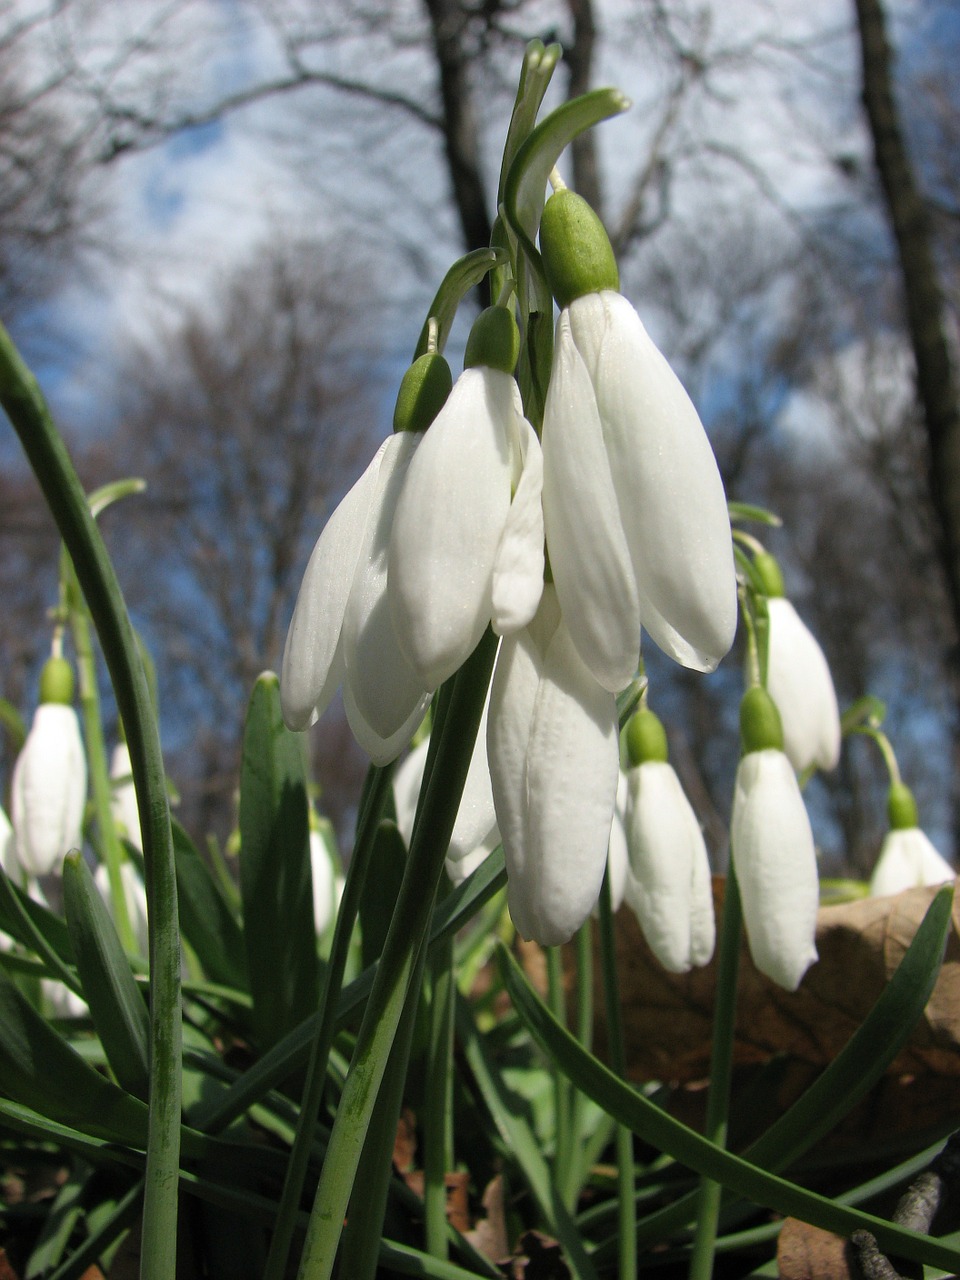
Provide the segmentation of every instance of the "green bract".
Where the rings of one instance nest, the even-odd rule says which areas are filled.
[[[520,351],[520,335],[514,316],[508,308],[501,306],[493,306],[483,311],[474,324],[468,339],[464,356],[464,368],[487,367],[499,370],[507,374],[512,374],[516,366]]]
[[[741,702],[740,711],[740,728],[744,754],[770,749],[782,751],[784,741],[780,714],[775,703],[766,690],[756,684],[747,690]]]
[[[452,376],[448,363],[441,354],[435,352],[422,355],[408,368],[402,379],[396,402],[393,421],[393,432],[408,431],[424,431],[432,422],[443,406],[452,388]]]
[[[887,799],[887,808],[891,830],[906,830],[918,827],[918,814],[915,799],[911,790],[901,782],[894,782],[890,787]]]
[[[631,766],[635,766],[652,761],[664,763],[668,761],[668,747],[666,734],[662,723],[657,715],[648,708],[642,708],[635,713],[628,723],[626,731],[626,745]]]
[[[540,227],[540,246],[549,286],[560,307],[564,308],[579,297],[607,289],[619,291],[619,275],[612,247],[602,222],[587,202],[573,191],[565,189],[554,193],[545,205]]]
[[[74,695],[74,675],[70,663],[62,657],[51,657],[44,665],[40,678],[40,703],[72,704]]]

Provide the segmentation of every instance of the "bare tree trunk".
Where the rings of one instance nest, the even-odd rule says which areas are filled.
[[[591,87],[593,58],[596,33],[592,0],[567,0],[567,7],[574,24],[572,44],[564,49],[564,59],[569,69],[568,99],[572,99],[589,91]],[[587,130],[576,138],[572,144],[573,178],[575,189],[591,206],[602,220],[604,215],[595,130]]]
[[[909,335],[915,359],[917,392],[927,433],[931,499],[938,527],[938,551],[949,593],[956,637],[949,663],[956,682],[960,680],[960,399],[947,336],[949,317],[936,266],[928,216],[903,135],[892,86],[892,57],[881,0],[855,0],[863,66],[863,99],[874,148],[875,162],[899,257]]]
[[[478,134],[469,79],[469,56],[464,47],[463,37],[468,15],[459,0],[423,0],[430,19],[432,40],[440,78],[444,142],[453,195],[460,221],[466,250],[488,247],[492,229],[480,163]]]

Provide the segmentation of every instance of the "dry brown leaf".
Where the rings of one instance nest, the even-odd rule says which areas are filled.
[[[482,1205],[486,1216],[478,1219],[473,1229],[464,1233],[476,1249],[494,1263],[499,1263],[510,1256],[510,1247],[507,1233],[504,1206],[504,1194],[502,1177],[498,1174],[487,1185],[482,1196]]]
[[[741,1063],[764,1061],[774,1054],[785,1053],[817,1068],[833,1059],[866,1016],[901,959],[936,890],[923,887],[888,898],[867,899],[820,908],[816,941],[820,957],[794,994],[783,991],[754,969],[745,947],[742,959],[737,1024],[736,1060]],[[709,1071],[716,963],[684,975],[667,974],[644,942],[632,910],[620,909],[615,922],[628,1074],[634,1079],[658,1079],[681,1083],[702,1079]],[[897,1075],[960,1075],[960,904],[955,903],[945,959],[926,1013],[890,1070]],[[603,1057],[606,1048],[599,966],[596,966],[597,1052]],[[722,898],[723,880],[715,879],[715,893]]]
[[[778,1239],[777,1256],[779,1280],[859,1280],[859,1272],[853,1269],[848,1258],[848,1244],[843,1238],[792,1218],[784,1220]]]

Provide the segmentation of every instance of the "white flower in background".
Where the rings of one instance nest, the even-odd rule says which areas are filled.
[[[112,754],[110,774],[112,787],[111,792],[111,814],[120,833],[133,845],[142,852],[142,838],[136,793],[132,778],[132,768],[128,746],[125,741],[120,741],[115,747]]]
[[[131,860],[125,858],[120,865],[120,878],[125,898],[128,916],[140,955],[146,957],[149,953],[147,900],[143,879]],[[113,912],[113,904],[108,871],[105,864],[99,863],[94,872],[94,882],[108,909]]]
[[[554,588],[546,585],[537,614],[527,629],[502,640],[492,683],[487,743],[494,798],[507,869],[509,910],[520,934],[547,946],[565,942],[581,926],[598,899],[606,862],[619,773],[618,718],[614,696],[598,684],[580,657],[562,617]]]
[[[625,898],[636,915],[648,945],[667,971],[679,973],[709,962],[715,946],[715,923],[709,860],[700,826],[672,766],[668,762],[667,738],[660,720],[646,707],[632,717],[625,734],[631,766],[627,774],[628,796],[625,823],[629,863]]]
[[[72,706],[73,676],[67,660],[57,657],[48,660],[41,676],[41,701],[35,712],[32,725],[14,768],[11,790],[11,816],[15,834],[17,862],[28,877],[39,877],[58,870],[66,852],[82,845],[82,826],[87,786],[86,762],[78,718]]]
[[[476,850],[483,848],[488,854],[500,841],[496,820],[487,754],[487,729],[489,706],[489,696],[482,711],[480,723],[446,857],[448,867],[470,857]],[[409,754],[396,770],[393,785],[398,827],[408,849],[411,841],[415,814],[429,746],[429,738],[425,738]]]
[[[670,657],[688,667],[710,672],[732,645],[737,619],[736,581],[726,500],[716,461],[698,414],[675,374],[646,332],[633,307],[617,291],[617,271],[605,232],[589,206],[571,191],[562,190],[548,200],[541,225],[541,247],[553,291],[561,307],[543,423],[543,499],[546,539],[554,582],[567,627],[584,662],[604,688],[616,692],[628,685],[638,666],[642,627]],[[595,260],[584,248],[594,244]],[[578,254],[568,252],[573,237]]]
[[[889,790],[888,805],[891,829],[885,837],[869,888],[870,896],[883,896],[894,895],[910,888],[940,884],[954,879],[956,874],[952,866],[941,856],[925,833],[919,827],[915,800],[909,789],[903,783],[894,783]]]
[[[18,878],[20,869],[16,859],[14,831],[4,810],[0,806],[0,868],[9,877]]]
[[[332,825],[327,820],[321,820],[316,828],[311,828],[309,835],[315,929],[318,934],[323,934],[335,918],[339,902],[336,849]]]
[[[783,593],[783,578],[776,558],[762,551],[755,557],[754,564],[766,586],[769,629],[767,688],[781,715],[785,751],[798,773],[815,766],[821,769],[832,769],[838,764],[841,741],[841,727],[837,699],[830,670],[820,645]]]
[[[625,826],[628,797],[628,786],[626,774],[621,770],[618,775],[617,790],[608,848],[607,868],[610,884],[611,910],[615,912],[619,909],[625,898],[629,865],[629,858]]]
[[[749,689],[741,706],[741,723],[745,752],[737,769],[731,823],[731,854],[740,889],[744,918],[751,956],[757,968],[786,990],[796,990],[807,968],[817,959],[815,935],[819,888],[815,846],[809,820],[792,764],[778,743],[783,743],[777,706],[760,686]]]
[[[509,634],[525,626],[535,614],[543,583],[542,455],[538,437],[524,415],[519,389],[512,375],[520,340],[512,314],[502,306],[485,311],[473,327],[465,356],[465,369],[411,462],[393,522],[389,562],[389,600],[396,633],[408,659],[427,689],[435,689],[459,668],[475,648],[489,623],[497,634]]]

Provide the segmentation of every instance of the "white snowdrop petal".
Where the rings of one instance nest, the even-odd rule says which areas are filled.
[[[425,687],[435,689],[460,667],[476,646],[490,619],[493,566],[510,505],[513,468],[512,434],[515,430],[515,382],[509,375],[487,368],[465,369],[440,413],[426,432],[408,476],[395,516],[390,554],[390,606],[400,644]]]
[[[343,678],[340,638],[344,614],[365,535],[367,521],[377,490],[380,465],[391,440],[386,440],[364,472],[337,507],[317,541],[304,574],[288,633],[282,662],[280,684],[281,708],[286,725],[292,730],[302,730],[313,724],[326,708]]]
[[[378,739],[391,742],[398,731],[425,702],[425,687],[402,653],[392,621],[387,596],[388,548],[394,513],[408,467],[418,441],[408,433],[393,435],[383,456],[377,486],[343,620],[344,685],[349,688],[353,706]]]
[[[123,836],[141,852],[143,847],[138,805],[135,788],[131,778],[132,768],[127,742],[120,742],[114,748],[111,759],[110,775],[112,784],[110,803],[111,813],[115,823]]]
[[[15,835],[17,861],[28,876],[43,876],[56,870],[69,850],[82,845],[82,822],[86,796],[86,762],[77,714],[71,706],[50,703],[37,706],[30,731],[15,764],[11,789],[11,814]]]
[[[522,466],[514,497],[509,509],[495,558],[492,581],[492,627],[497,634],[506,635],[525,627],[535,614],[543,589],[544,555],[544,526],[542,502],[543,470],[542,450],[535,432],[525,418],[519,417],[519,431]]]
[[[521,934],[547,946],[567,941],[584,922],[598,898],[606,862],[619,770],[618,725],[615,698],[592,677],[561,620],[546,652],[532,715],[526,761],[526,851],[522,873],[517,875],[505,841],[510,912]]]
[[[651,760],[629,771],[629,794],[626,823],[630,865],[627,896],[651,950],[669,972],[685,972],[695,964],[705,963],[713,953],[715,930],[708,857],[700,828],[671,764]]]
[[[19,868],[16,861],[14,832],[11,824],[4,810],[0,806],[0,867],[7,875],[15,878],[19,878]]]
[[[610,881],[611,907],[615,913],[621,907],[625,897],[629,866],[625,821],[628,787],[626,776],[621,769],[618,778],[617,791],[608,849],[607,868]]]
[[[814,941],[819,894],[815,847],[809,820],[791,763],[783,752],[771,749],[747,753],[737,769],[731,824],[731,851],[740,889],[751,956],[758,969],[787,990],[795,990],[817,955]]]
[[[144,883],[135,866],[127,859],[120,864],[120,877],[130,921],[140,954],[145,957],[149,954],[147,901]],[[108,908],[112,913],[113,905],[108,870],[105,864],[99,863],[94,872],[94,883]]]
[[[726,498],[713,451],[696,410],[675,373],[647,333],[634,308],[616,292],[608,291],[577,300],[570,308],[574,336],[592,375],[605,447],[623,529],[637,583],[640,622],[660,648],[683,665],[705,671],[713,670],[732,644],[737,618],[736,582]]]
[[[395,770],[392,781],[397,825],[407,847],[409,848],[429,743],[429,738],[423,738],[408,754]]]
[[[430,695],[425,693],[413,707],[407,717],[396,730],[388,735],[382,735],[368,722],[357,706],[350,683],[345,683],[343,687],[343,701],[347,720],[354,737],[360,747],[370,758],[373,764],[381,767],[395,760],[407,745],[423,719],[430,701]]]
[[[879,858],[871,878],[869,891],[871,896],[891,896],[915,887],[943,883],[955,877],[954,869],[938,852],[924,832],[918,828],[889,830],[884,840]]]
[[[572,338],[568,310],[558,319],[553,366],[545,406],[543,430],[543,502],[546,540],[553,578],[567,627],[580,654],[597,680],[612,693],[624,688],[635,674],[640,652],[640,608],[630,551],[624,536],[593,386],[586,366]]]
[[[831,770],[839,762],[841,730],[837,699],[830,670],[822,649],[789,600],[777,596],[767,601],[770,627],[767,689],[780,711],[784,736],[784,749],[796,771],[803,771],[812,765]]]
[[[337,907],[337,897],[334,861],[324,833],[318,830],[311,830],[309,836],[314,919],[316,932],[321,935],[333,920]]]

